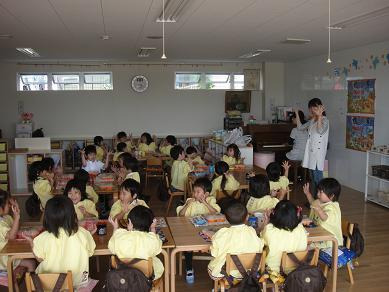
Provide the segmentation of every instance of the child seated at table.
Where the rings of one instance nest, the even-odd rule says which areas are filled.
[[[80,169],[74,173],[74,179],[78,181],[82,184],[85,185],[85,191],[87,195],[87,198],[92,201],[96,204],[97,203],[99,198],[93,187],[89,184],[89,173],[83,169]]]
[[[140,142],[138,146],[138,151],[142,152],[140,153],[146,153],[144,154],[151,152],[155,152],[157,147],[156,146],[155,142],[149,133],[146,132],[141,135]],[[155,135],[154,138],[155,139],[156,139]]]
[[[158,234],[156,234],[156,220],[151,210],[143,206],[136,206],[129,212],[127,230],[125,229],[119,228],[118,219],[114,219],[109,216],[109,221],[112,225],[114,230],[112,236],[109,241],[108,246],[111,253],[115,255],[120,259],[134,258],[148,260],[151,256],[153,264],[154,279],[159,279],[162,275],[164,271],[164,267],[157,255],[161,253],[162,249],[162,242]]]
[[[284,175],[281,175],[281,166],[276,162],[269,163],[267,167],[266,168],[267,175],[269,179],[270,183],[270,191],[277,191],[277,192],[281,190],[288,190],[289,181],[288,176],[290,166],[288,161],[284,161],[282,165],[282,166],[284,170]]]
[[[45,231],[33,239],[26,237],[30,243],[34,254],[36,258],[40,263],[36,270],[36,273],[65,273],[70,270],[72,272],[73,284],[77,287],[88,282],[89,270],[89,259],[93,254],[96,246],[92,234],[79,225],[73,203],[67,196],[56,196],[47,202],[44,213],[43,224]]]
[[[270,271],[279,273],[280,269],[282,253],[286,252],[290,253],[298,251],[304,251],[307,247],[307,234],[301,222],[302,220],[302,211],[301,207],[296,207],[291,201],[283,200],[277,204],[272,212],[268,212],[265,216],[265,219],[262,228],[261,237],[268,249],[268,252],[266,256],[266,263],[267,267]]]
[[[127,151],[126,148],[127,150],[127,144],[123,142],[121,142],[116,145],[116,151],[113,156],[113,162],[118,162],[118,160],[119,156]]]
[[[223,193],[227,193],[226,197],[227,196],[231,193],[238,190],[240,186],[240,184],[235,178],[232,174],[229,173],[229,166],[226,162],[222,161],[218,161],[215,165],[215,172],[217,176],[217,177],[213,179],[212,184],[212,190],[211,195],[215,197],[218,201],[221,198],[216,198],[218,191],[222,191]]]
[[[169,156],[170,156],[170,151],[173,146],[177,144],[177,140],[175,136],[171,135],[168,135],[162,142],[160,145],[159,149],[162,155]]]
[[[337,180],[333,178],[323,178],[317,186],[317,195],[318,199],[315,200],[310,192],[309,183],[304,185],[303,190],[310,204],[311,208],[309,217],[313,222],[315,224],[322,227],[335,236],[339,246],[343,245],[343,241],[341,219],[341,210],[338,202],[341,191],[341,186]],[[328,248],[332,247],[332,241],[327,241],[323,242],[315,242],[310,245],[319,248]]]
[[[54,175],[50,170],[49,164],[43,164],[42,161],[35,161],[30,165],[28,176],[29,176],[29,180],[33,182],[33,195],[36,194],[40,201],[41,209],[44,209],[47,201],[53,197]]]
[[[121,131],[117,133],[117,144],[122,142],[126,144],[126,151],[131,152],[134,147],[134,145],[132,141],[132,136],[131,132],[129,136],[123,131]]]
[[[77,217],[79,221],[89,218],[98,218],[98,213],[94,202],[88,199],[85,190],[85,184],[77,180],[73,179],[68,182],[66,186],[64,191],[64,195],[70,198],[74,205],[75,210]]]
[[[266,175],[259,174],[249,178],[249,189],[246,207],[247,207],[249,213],[252,214],[257,211],[264,211],[268,209],[272,209],[276,206],[279,201],[283,199],[286,194],[286,190],[281,190],[280,192],[276,192],[270,193],[270,187],[269,180]]]
[[[185,161],[185,152],[182,146],[176,144],[171,150],[170,154],[174,161],[171,170],[171,191],[184,191],[186,182],[189,174],[193,170],[193,166],[191,160]]]
[[[208,268],[208,272],[212,279],[222,278],[221,270],[225,263],[227,254],[233,254],[237,255],[245,253],[261,253],[264,245],[262,240],[258,237],[254,228],[249,226],[245,225],[248,217],[248,213],[246,208],[243,204],[236,202],[228,206],[225,213],[226,218],[231,225],[231,227],[224,227],[217,231],[212,237],[212,243],[210,249],[211,255],[215,258],[210,261]],[[237,270],[232,270],[231,275],[236,278],[243,278]]]
[[[178,216],[192,217],[195,216],[200,215],[215,214],[220,212],[220,207],[218,206],[214,197],[210,196],[210,193],[212,189],[212,183],[208,178],[204,177],[205,178],[198,178],[195,182],[193,186],[193,198],[188,198],[184,205],[177,207],[176,211]],[[192,262],[193,252],[184,252],[185,257],[186,273],[186,280],[189,284],[194,282],[194,274]]]
[[[17,201],[11,198],[8,192],[0,189],[0,250],[2,250],[9,240],[15,239],[20,225],[20,210]],[[34,272],[36,265],[34,260],[29,259],[19,260],[14,260],[14,270],[20,267],[26,268],[30,272]],[[7,270],[8,256],[0,256],[0,270],[2,271]],[[12,211],[12,216],[9,215],[10,211]]]
[[[140,176],[138,170],[138,160],[134,157],[125,157],[123,160],[123,167],[120,171],[120,174],[118,178],[118,182],[119,184],[125,180],[128,179],[133,179],[140,183]]]
[[[113,218],[113,220],[118,219],[118,220],[123,219],[127,219],[129,213],[135,206],[140,205],[149,208],[145,201],[139,198],[138,198],[140,190],[140,184],[133,179],[126,179],[120,186],[119,200],[112,205],[111,210],[109,216]]]
[[[241,153],[238,146],[235,144],[230,144],[229,146],[228,144],[226,151],[227,151],[225,155],[223,155],[222,160],[222,161],[226,162],[229,166],[233,166],[233,165],[242,163],[241,158]]]
[[[96,147],[93,145],[87,145],[84,150],[81,150],[82,165],[82,169],[86,170],[89,173],[93,173],[98,174],[104,170],[108,168],[109,162],[110,161],[109,157],[111,153],[112,152],[108,152],[106,155],[106,159],[105,163],[104,163],[100,161],[96,160]]]
[[[96,160],[100,161],[104,161],[103,160],[105,156],[106,151],[107,152],[103,144],[104,138],[101,136],[95,136],[94,139],[94,144],[96,148]]]
[[[205,165],[205,163],[201,158],[201,157],[198,153],[196,148],[194,146],[190,146],[186,148],[186,153],[188,158],[191,159],[191,160],[194,165],[198,164],[199,165]]]

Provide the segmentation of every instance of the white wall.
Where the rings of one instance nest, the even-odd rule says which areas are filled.
[[[271,108],[277,106],[283,106],[285,103],[285,63],[269,62],[263,64],[264,72],[263,76],[264,86],[264,102],[262,115],[265,117],[265,120],[271,121]]]
[[[166,66],[156,65],[123,65],[91,67],[81,66],[27,66],[6,63],[0,64],[0,127],[3,131],[3,137],[14,137],[15,125],[19,118],[18,109],[18,101],[22,101],[24,105],[24,111],[33,112],[34,116],[35,128],[43,127],[46,136],[57,137],[72,137],[100,135],[110,137],[120,130],[132,131],[136,136],[145,131],[162,136],[169,134],[184,135],[207,134],[214,130],[223,128],[225,90],[174,90],[174,73],[178,71],[243,72],[243,68],[261,68],[261,64],[228,64],[199,66],[170,65]],[[16,91],[16,73],[28,71],[43,72],[63,71],[68,72],[97,71],[112,71],[114,91],[72,91],[20,92]],[[149,89],[144,93],[135,93],[130,86],[130,79],[137,74],[143,74],[149,79]],[[258,119],[262,119],[262,91],[252,91],[251,111]]]
[[[330,123],[330,149],[327,155],[329,162],[329,169],[330,175],[336,178],[343,184],[360,191],[364,191],[365,175],[365,164],[366,154],[362,152],[346,149],[345,144],[347,101],[346,79],[342,73],[344,67],[348,68],[354,58],[359,60],[360,70],[351,69],[348,77],[376,78],[375,131],[375,144],[389,144],[389,113],[389,64],[383,64],[389,51],[389,42],[385,42],[343,51],[333,54],[332,64],[326,64],[327,56],[320,56],[286,64],[285,72],[286,80],[286,104],[299,107],[307,111],[307,103],[310,98],[316,97],[321,98],[326,107]],[[378,56],[380,61],[376,69],[370,69],[372,57]],[[340,67],[340,78],[336,80],[333,73],[335,67]],[[336,82],[339,89],[334,91]]]

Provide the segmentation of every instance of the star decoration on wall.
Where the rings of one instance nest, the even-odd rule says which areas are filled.
[[[356,71],[358,68],[358,60],[354,59],[353,58],[352,65]]]
[[[375,57],[372,62],[374,69],[378,68],[377,67],[377,63],[378,65],[379,63],[380,62],[378,57]]]

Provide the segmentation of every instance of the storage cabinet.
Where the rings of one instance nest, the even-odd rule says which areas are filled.
[[[366,170],[365,193],[365,201],[370,201],[383,206],[389,208],[389,154],[386,154],[374,151],[366,151]]]
[[[229,145],[223,145],[225,144],[221,141],[210,139],[208,141],[208,147],[207,154],[208,154],[213,158],[213,162],[217,162],[217,161],[221,160],[222,156],[227,152],[227,146]],[[241,157],[244,158],[244,164],[247,165],[252,165],[253,163],[253,147],[243,146],[239,146],[239,149],[241,153]]]
[[[9,183],[8,164],[8,141],[4,139],[0,139],[0,189],[7,191],[9,191]]]

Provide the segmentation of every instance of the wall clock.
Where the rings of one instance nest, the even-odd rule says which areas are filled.
[[[149,84],[147,79],[145,76],[141,75],[134,76],[131,82],[131,86],[133,90],[140,93],[140,92],[144,92],[148,87]]]

